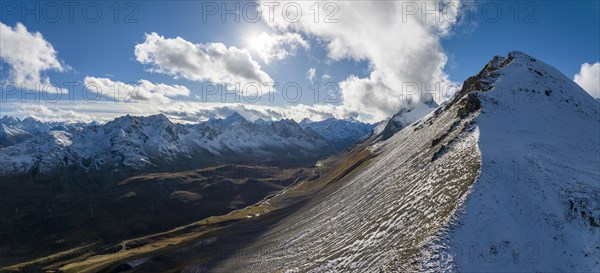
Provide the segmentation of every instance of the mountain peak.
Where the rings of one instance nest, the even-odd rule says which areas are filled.
[[[254,124],[261,125],[267,125],[272,123],[272,120],[266,120],[262,118],[258,118],[258,119],[254,121]]]
[[[284,124],[298,125],[298,123],[294,120],[290,118],[284,118],[279,121],[279,123]]]
[[[304,120],[303,118],[299,124],[301,125],[305,125],[313,122],[308,118],[304,118]]]
[[[515,50],[508,52],[508,58],[511,59],[519,58],[523,59],[527,59],[531,61],[536,62],[537,60],[533,57],[523,52]]]
[[[402,109],[398,112],[390,119],[386,122],[382,123],[375,128],[375,133],[381,137],[381,140],[385,140],[389,138],[393,135],[398,132],[405,127],[418,120],[432,111],[437,107],[436,103],[432,101],[428,103],[420,102],[409,108]]]
[[[519,85],[521,89],[528,85],[531,87],[535,86],[539,87],[549,81],[552,82],[559,80],[568,84],[570,89],[577,90],[581,89],[572,85],[572,80],[551,66],[542,62],[535,58],[525,53],[518,51],[510,51],[506,57],[500,56],[494,56],[484,67],[479,73],[467,79],[463,84],[462,88],[458,94],[458,97],[461,97],[467,93],[473,91],[489,91],[495,87],[497,79],[502,76],[504,82],[511,80],[515,84]],[[511,79],[507,79],[506,74],[511,74]],[[517,70],[519,73],[512,73]]]
[[[238,123],[244,123],[248,122],[248,120],[238,113],[236,111],[224,119],[220,118],[211,118],[203,124],[213,127],[220,127],[229,126]]]
[[[32,122],[37,121],[35,118],[31,117],[27,117],[21,121],[27,121]]]
[[[527,54],[517,51],[511,51],[507,57],[496,56],[476,75],[469,78],[464,82],[462,88],[447,104],[454,104],[466,95],[472,95],[482,102],[482,109],[486,114],[499,113],[510,108],[510,115],[530,119],[536,117],[543,119],[556,115],[576,115],[579,119],[597,120],[599,113],[596,101],[569,77],[565,75],[553,67]]]
[[[164,122],[171,123],[171,122],[168,117],[161,113],[159,114],[153,115],[145,117],[144,119],[145,119],[152,122]]]
[[[5,115],[0,119],[0,123],[3,124],[10,124],[14,123],[19,122],[19,119],[18,119],[14,117]]]
[[[228,121],[246,121],[246,120],[243,116],[236,112],[234,112],[226,118],[223,120]]]

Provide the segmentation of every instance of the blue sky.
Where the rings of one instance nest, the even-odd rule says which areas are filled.
[[[70,21],[68,6],[31,1],[20,2],[2,1],[0,22],[11,28],[21,22],[30,33],[39,32],[56,52],[55,57],[61,64],[62,69],[40,69],[40,76],[54,83],[76,82],[83,84],[85,78],[106,78],[113,82],[136,83],[141,79],[156,84],[188,88],[192,96],[171,95],[147,102],[114,106],[98,104],[88,107],[81,101],[83,92],[75,92],[75,102],[64,104],[56,103],[43,108],[56,119],[67,112],[72,114],[64,118],[99,119],[130,112],[140,114],[163,112],[172,115],[193,108],[182,120],[192,120],[249,110],[242,106],[229,107],[232,99],[223,104],[207,104],[192,95],[202,92],[211,79],[222,79],[228,75],[211,75],[182,72],[181,67],[166,67],[155,59],[141,62],[135,52],[136,45],[147,43],[146,34],[156,33],[165,44],[178,36],[191,44],[221,43],[226,46],[248,51],[252,62],[260,67],[254,69],[283,84],[295,82],[302,88],[302,97],[296,102],[286,102],[279,87],[273,103],[264,98],[252,105],[254,110],[241,114],[255,118],[269,115],[274,118],[307,116],[316,119],[332,116],[339,117],[357,116],[372,121],[383,118],[406,106],[404,102],[395,99],[399,82],[460,83],[480,70],[493,55],[505,55],[511,50],[521,50],[550,64],[571,78],[578,73],[584,63],[594,64],[600,60],[600,5],[598,1],[493,1],[462,2],[462,11],[456,21],[429,24],[407,10],[409,1],[394,13],[387,8],[364,9],[364,15],[355,3],[341,2],[334,17],[339,22],[328,25],[322,22],[297,26],[281,20],[271,24],[264,16],[257,22],[248,22],[243,16],[235,23],[234,15],[208,14],[207,8],[216,2],[196,1],[82,2],[73,7],[73,17]],[[253,41],[263,32],[288,39],[279,49],[288,54],[280,60],[265,61]],[[18,95],[11,95],[0,109],[1,114],[36,115],[35,108],[22,105],[36,102],[18,102]],[[322,85],[327,82],[339,84],[343,90],[334,91],[334,96],[327,96],[328,91],[321,91],[317,101],[312,92],[313,81]],[[2,82],[10,82],[14,68],[4,55],[0,74]],[[230,2],[223,5],[231,9],[240,4],[239,12],[244,12],[250,1]],[[405,28],[400,21],[402,16],[417,17],[415,25]],[[312,16],[309,1],[301,1],[304,17]],[[194,102],[193,106],[180,104],[177,112],[169,106],[180,102]],[[394,71],[398,67],[413,69],[423,73]],[[311,68],[315,69],[314,80],[308,80],[307,73]],[[321,22],[328,11],[319,5]],[[276,108],[271,111],[257,108],[264,105]],[[304,46],[292,37],[299,37],[309,46]],[[407,50],[392,50],[395,44]],[[361,94],[361,88],[368,89],[370,93]],[[101,111],[103,116],[88,113]],[[150,88],[149,93],[162,93]],[[218,2],[219,11],[224,7]],[[57,6],[61,14],[56,16]]]
[[[498,23],[490,22],[482,15],[476,17],[477,26],[471,31],[466,28],[456,30],[456,35],[444,41],[444,47],[452,59],[447,70],[454,80],[464,79],[476,71],[493,55],[504,55],[511,50],[520,50],[536,57],[554,66],[566,75],[571,76],[578,72],[582,63],[593,63],[600,60],[600,1],[579,1],[527,1],[519,2],[513,1],[499,2],[502,8],[503,15]],[[521,11],[519,16],[515,16],[514,6],[518,2]],[[490,8],[490,20],[494,17],[492,8]],[[527,7],[528,2],[535,5]],[[517,17],[519,22],[514,22]]]

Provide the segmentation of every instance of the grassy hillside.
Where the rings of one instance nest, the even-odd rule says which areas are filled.
[[[237,165],[219,165],[191,171],[172,173],[156,173],[132,177],[94,190],[79,190],[50,183],[46,184],[29,181],[5,181],[0,186],[3,194],[0,198],[0,227],[1,253],[0,266],[10,266],[14,269],[24,267],[33,263],[36,267],[50,263],[54,260],[68,259],[79,256],[84,257],[94,254],[111,254],[120,250],[115,244],[125,239],[164,231],[215,215],[222,215],[255,203],[293,183],[298,177],[310,175],[308,169]],[[85,181],[76,182],[85,185]]]

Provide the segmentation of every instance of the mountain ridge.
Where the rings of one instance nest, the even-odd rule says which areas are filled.
[[[238,272],[240,268],[252,268],[251,272],[282,270],[309,272],[331,271],[374,272],[503,272],[542,271],[593,272],[599,269],[600,216],[599,157],[600,121],[597,102],[569,78],[550,66],[524,53],[512,52],[506,57],[495,57],[475,76],[466,80],[461,90],[453,98],[419,120],[404,127],[387,139],[372,141],[368,146],[375,158],[357,172],[346,177],[342,185],[330,194],[318,197],[250,242],[231,257],[225,257],[209,266],[211,272]],[[271,250],[268,256],[253,254]],[[201,268],[190,264],[189,269]]]

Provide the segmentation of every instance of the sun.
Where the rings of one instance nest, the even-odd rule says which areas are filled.
[[[258,35],[255,34],[248,37],[247,42],[248,48],[256,52],[261,52],[261,51],[264,47],[268,37],[265,37],[265,33],[264,32]]]

